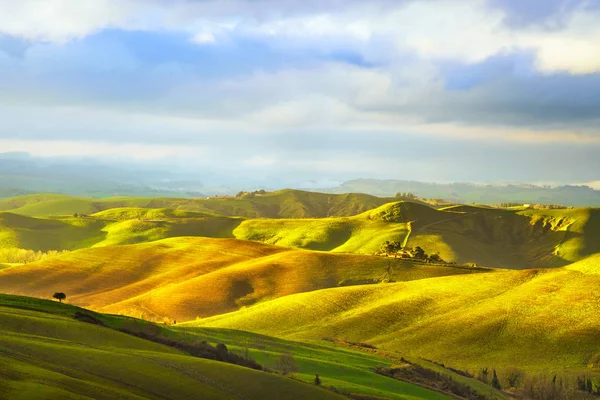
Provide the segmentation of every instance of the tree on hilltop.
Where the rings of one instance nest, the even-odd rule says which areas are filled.
[[[61,302],[67,298],[66,294],[61,292],[55,292],[52,297],[55,299],[59,300],[59,302]]]

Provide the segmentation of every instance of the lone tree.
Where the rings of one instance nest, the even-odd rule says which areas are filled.
[[[314,380],[314,384],[317,386],[321,386],[322,383],[320,378],[318,374],[317,373]]]
[[[501,385],[495,369],[493,371],[493,375],[491,383],[492,387],[493,387],[499,390],[501,389]]]
[[[55,299],[59,300],[59,302],[61,302],[66,299],[67,295],[66,297],[65,293],[59,292],[55,292],[52,297]]]
[[[217,360],[227,362],[229,359],[229,352],[225,344],[220,343],[216,345],[217,356]]]

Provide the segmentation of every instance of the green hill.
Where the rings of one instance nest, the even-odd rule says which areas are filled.
[[[420,246],[431,252],[439,252],[444,260],[460,262],[471,262],[496,267],[518,269],[563,266],[593,254],[600,252],[600,243],[595,239],[600,232],[600,209],[525,210],[492,209],[480,207],[460,207],[463,211],[445,216],[437,221],[425,223],[416,222],[412,224],[412,232],[407,243],[409,247]]]
[[[377,208],[352,217],[342,217],[314,219],[252,219],[243,221],[233,234],[239,239],[255,240],[276,245],[326,251],[366,254],[372,254],[378,252],[385,241],[404,241],[410,229],[407,224],[410,219],[434,210],[416,203],[402,202],[396,202],[383,205]]]
[[[129,318],[95,313],[69,305],[31,298],[0,295],[0,343],[6,346],[0,354],[0,365],[6,368],[0,376],[0,394],[4,398],[30,398],[36,392],[41,399],[61,395],[68,398],[84,396],[88,398],[180,398],[186,395],[196,398],[248,398],[324,399],[345,398],[301,382],[312,383],[316,372],[320,374],[323,386],[333,386],[338,390],[365,396],[383,396],[389,400],[446,399],[451,397],[377,374],[372,371],[377,366],[390,366],[393,361],[374,354],[368,354],[341,347],[316,345],[282,340],[240,331],[178,328]],[[247,354],[267,367],[271,367],[279,354],[293,354],[298,369],[293,380],[224,363],[190,356],[177,349],[177,344],[193,345],[202,342],[226,344],[230,354]],[[482,393],[493,392],[501,398],[503,394],[473,380],[463,379],[465,383],[473,386]],[[90,323],[79,322],[84,314]],[[56,352],[55,362],[51,361],[52,352]],[[158,342],[173,344],[166,347]],[[143,340],[138,337],[143,336],[150,340]]]
[[[597,292],[600,282],[600,255],[596,255],[564,268],[517,271],[497,271],[481,274],[442,277],[381,285],[359,286],[328,289],[282,297],[235,312],[193,322],[188,325],[248,330],[254,332],[292,339],[317,339],[328,337],[355,342],[368,342],[382,349],[397,351],[410,356],[423,357],[464,369],[476,370],[483,367],[503,369],[516,365],[534,371],[587,371],[592,359],[600,357],[600,307]]]
[[[101,247],[76,251],[61,256],[0,270],[0,292],[46,297],[58,291],[67,293],[71,303],[107,312],[120,313],[159,320],[166,318],[184,321],[231,311],[259,302],[295,293],[325,288],[366,283],[375,283],[384,280],[401,281],[439,276],[482,272],[480,270],[439,265],[427,265],[381,257],[325,253],[290,249],[241,240],[181,237],[134,245]]]
[[[170,237],[191,236],[246,239],[282,246],[340,253],[371,254],[378,252],[385,241],[399,241],[409,247],[421,246],[428,254],[439,253],[444,260],[461,264],[470,263],[500,268],[519,269],[563,266],[593,254],[600,252],[600,242],[594,239],[600,232],[600,209],[524,210],[466,206],[454,206],[438,210],[427,205],[404,201],[388,203],[353,216],[340,216],[321,218],[244,218],[217,215],[210,210],[197,211],[169,208],[120,207],[107,209],[88,216],[33,217],[7,212],[0,212],[0,249],[16,248],[46,251],[51,250],[68,250],[154,241]],[[266,195],[259,201],[280,201],[286,196],[322,195],[305,192],[284,191]],[[229,204],[257,206],[256,199],[211,199],[202,204]],[[161,199],[153,199],[146,203],[145,207],[164,206]],[[280,214],[284,202],[271,210],[263,209],[265,214]],[[171,199],[190,203],[185,206],[198,207],[201,200]],[[231,208],[220,210],[232,214],[254,213]],[[304,210],[302,215],[323,213],[317,208]],[[34,203],[35,208],[46,203]],[[290,208],[285,213],[294,213]]]
[[[102,199],[82,198],[48,194],[40,195],[27,195],[4,199],[0,199],[0,211],[10,211],[14,213],[32,216],[51,216],[79,214],[92,214],[113,208],[132,207],[180,209],[205,213],[213,213],[229,216],[239,216],[251,218],[265,217],[270,218],[318,218],[332,216],[344,216],[355,215],[386,203],[389,199],[360,194],[346,194],[338,195],[291,190],[287,189],[253,197],[227,198],[190,199],[180,198],[133,198],[123,197]]]
[[[302,399],[339,399],[344,398],[320,388],[275,375],[221,362],[189,356],[175,349],[92,323],[80,322],[74,319],[74,307],[64,306],[49,306],[36,301],[0,296],[0,391],[0,397],[10,399],[42,399],[57,398],[80,399],[188,399],[192,398],[215,399],[256,399],[277,398]]]

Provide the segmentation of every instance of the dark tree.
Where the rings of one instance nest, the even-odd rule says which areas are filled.
[[[501,389],[501,385],[499,380],[495,368],[493,371],[493,375],[491,383],[492,387],[493,387],[500,390]]]
[[[317,373],[314,380],[314,384],[317,386],[321,386],[321,382],[322,383],[320,378],[318,374]]]
[[[414,250],[414,257],[420,259],[425,259],[427,256],[424,250],[419,246],[416,246]]]
[[[227,348],[225,344],[220,343],[216,345],[217,355],[217,359],[221,361],[228,361],[229,359],[229,353]]]
[[[59,292],[55,292],[52,297],[55,299],[59,300],[59,302],[61,302],[66,299],[67,295],[66,297],[65,293]]]
[[[505,383],[508,388],[515,388],[519,386],[523,380],[524,376],[524,372],[518,369],[514,368],[512,368],[506,372]]]
[[[479,379],[479,380],[487,384],[488,382],[488,376],[489,372],[487,367],[480,370]]]
[[[392,242],[386,240],[382,246],[382,250],[386,255],[393,254],[396,256],[398,251],[402,250],[402,245],[400,242],[396,241]]]
[[[445,262],[441,257],[438,252],[429,256],[429,260],[430,262],[443,263]]]

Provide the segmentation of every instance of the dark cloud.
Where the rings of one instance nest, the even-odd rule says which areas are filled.
[[[573,11],[587,6],[590,2],[586,0],[488,0],[491,7],[501,10],[507,14],[504,21],[508,26],[520,28],[532,25],[540,25],[550,29],[560,29]]]

